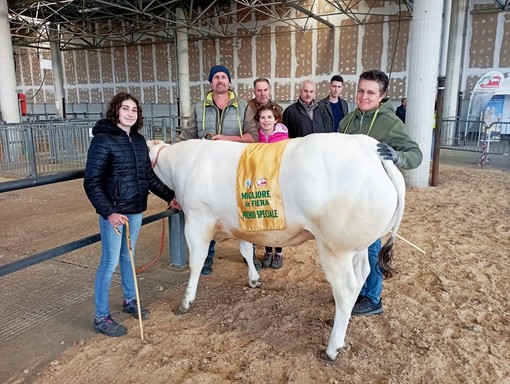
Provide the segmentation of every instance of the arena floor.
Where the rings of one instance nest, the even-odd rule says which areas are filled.
[[[0,320],[0,383],[11,383],[22,372],[27,372],[23,382],[31,382],[40,368],[55,360],[62,351],[77,343],[81,343],[94,336],[91,326],[93,311],[93,284],[101,246],[97,243],[82,249],[2,277],[2,316]],[[0,210],[2,216],[0,234],[0,266],[43,251],[97,233],[97,217],[83,194],[80,180],[72,181],[0,194]],[[143,294],[142,300],[148,304],[172,293],[173,288],[187,282],[188,274],[186,270],[177,270],[169,266],[169,254],[167,236],[161,244],[162,220],[145,226],[138,242],[137,265],[143,265],[161,255],[155,264],[139,275],[140,290]],[[444,150],[440,153],[443,164],[472,166],[479,159],[477,153]],[[112,312],[119,312],[118,319],[123,322],[129,316],[121,312],[121,292],[119,279],[117,275],[112,283],[111,298]],[[510,158],[506,156],[493,156],[487,167],[510,170]],[[164,203],[151,197],[149,214],[163,209]]]

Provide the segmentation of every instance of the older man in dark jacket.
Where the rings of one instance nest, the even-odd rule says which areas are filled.
[[[304,80],[300,88],[300,95],[298,101],[286,108],[283,114],[283,123],[288,129],[290,138],[302,137],[312,133],[321,133],[325,132],[322,117],[318,108],[318,104],[315,99],[315,94],[316,84],[310,80]]]

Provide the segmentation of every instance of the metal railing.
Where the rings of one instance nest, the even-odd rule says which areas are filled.
[[[56,120],[43,122],[27,122],[20,124],[9,124],[0,126],[0,175],[5,177],[22,178],[32,178],[47,174],[85,168],[86,158],[91,138],[91,130],[97,120],[86,120],[60,121]],[[180,120],[175,116],[145,118],[142,133],[147,139],[160,139],[166,141],[173,141],[178,128],[176,123]]]
[[[488,125],[482,121],[478,120],[462,120],[448,118],[450,119],[443,119],[441,129],[442,134],[441,141],[441,148],[462,150],[476,152],[483,152],[485,145],[486,152],[491,154],[506,155],[510,154],[510,122],[493,122]]]

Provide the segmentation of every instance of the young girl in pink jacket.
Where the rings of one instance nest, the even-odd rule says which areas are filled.
[[[277,108],[275,108],[271,102],[258,108],[255,118],[259,125],[259,142],[264,143],[272,143],[284,140],[289,139],[287,127],[281,123],[281,116]]]
[[[259,142],[264,143],[272,143],[284,140],[289,139],[287,127],[281,123],[281,116],[277,108],[275,108],[270,102],[267,105],[259,107],[255,116],[255,120],[259,123]],[[274,254],[273,253],[273,248],[266,246],[262,264],[264,268],[280,269],[283,265],[282,247],[275,247]]]

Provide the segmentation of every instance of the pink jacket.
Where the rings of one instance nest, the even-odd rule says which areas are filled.
[[[268,136],[266,136],[262,129],[259,128],[259,142],[264,143],[271,143],[278,142],[284,140],[289,139],[287,127],[283,124],[278,122],[275,126],[273,133]]]

